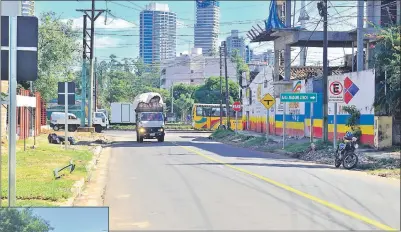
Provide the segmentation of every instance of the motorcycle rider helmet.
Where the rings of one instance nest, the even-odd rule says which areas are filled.
[[[352,140],[353,136],[353,133],[349,131],[348,130],[345,134],[344,139],[348,140]]]

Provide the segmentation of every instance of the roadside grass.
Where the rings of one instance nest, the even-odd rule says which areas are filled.
[[[17,143],[17,150],[16,171],[17,179],[16,184],[17,204],[21,206],[38,206],[57,205],[72,196],[71,188],[76,181],[87,176],[86,166],[92,158],[92,153],[89,146],[70,146],[68,150],[64,150],[64,145],[53,144],[49,144],[47,140],[47,134],[42,134],[36,138],[36,148],[32,148],[33,142],[32,138],[26,140],[27,146],[26,152],[23,149],[23,141],[19,140]],[[2,166],[2,195],[3,199],[7,196],[8,182],[8,152],[3,145]],[[53,170],[57,168],[61,168],[69,164],[71,159],[76,166],[75,170],[70,174],[65,170],[59,174],[66,174],[57,180],[54,179]]]

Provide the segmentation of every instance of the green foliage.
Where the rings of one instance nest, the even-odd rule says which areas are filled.
[[[20,210],[13,208],[0,208],[0,231],[9,231],[32,232],[46,232],[54,230],[47,221],[42,218],[38,216],[33,214],[32,210],[28,208]]]
[[[236,49],[234,50],[233,51],[231,57],[231,61],[236,64],[236,69],[237,79],[240,86],[242,86],[242,73],[245,73],[247,81],[248,79],[249,81],[250,71],[248,66],[245,62],[243,58],[244,57],[241,57],[238,50]]]
[[[353,106],[345,106],[344,105],[343,110],[349,114],[350,114],[350,118],[349,116],[347,120],[346,126],[350,127],[355,137],[359,139],[361,137],[362,133],[362,132],[359,126],[359,120],[361,115],[359,110],[355,107],[357,106],[351,105]]]
[[[186,116],[191,109],[194,103],[194,99],[187,93],[185,94],[181,94],[179,98],[178,99],[174,99],[174,105],[178,108],[180,112],[181,120],[184,121]]]
[[[220,102],[220,77],[211,77],[206,80],[205,84],[196,89],[194,95],[194,99],[196,103],[215,104],[221,103]],[[239,101],[239,85],[231,80],[230,79],[228,83],[229,91],[229,103],[231,104],[235,101]],[[226,91],[225,84],[225,80],[224,77],[222,81],[223,91],[223,104],[227,103],[226,102],[226,97],[225,99]]]
[[[79,54],[78,34],[73,31],[72,24],[72,20],[64,22],[53,12],[45,12],[40,15],[38,50],[38,80],[36,80],[34,84],[35,90],[39,91],[45,100],[49,100],[57,97],[57,84],[59,81],[70,80],[74,79],[73,66],[77,64]]]
[[[382,87],[376,95],[374,106],[379,110],[383,111],[390,115],[401,115],[401,100],[399,96],[401,95],[401,73],[400,69],[401,57],[401,48],[400,43],[401,25],[396,25],[386,28],[377,28],[381,32],[375,37],[379,39],[374,50],[374,61],[377,75],[376,80],[377,85]],[[387,73],[387,85],[385,82],[385,70]],[[387,89],[387,93],[385,95],[385,84]]]

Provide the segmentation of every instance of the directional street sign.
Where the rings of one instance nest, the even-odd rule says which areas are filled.
[[[261,103],[265,106],[266,109],[270,109],[274,104],[275,102],[275,98],[274,98],[268,93],[261,99]]]
[[[17,76],[17,81],[35,81],[38,76],[38,55],[37,51],[38,43],[38,18],[30,16],[17,16],[17,27],[12,29],[17,31],[17,39],[16,44],[17,52],[16,56]],[[9,24],[10,16],[1,16],[1,73],[1,80],[8,80],[9,72],[9,52],[10,50],[9,41],[10,35]]]
[[[280,96],[280,101],[283,102],[313,102],[311,103],[317,102],[317,93],[281,93]]]

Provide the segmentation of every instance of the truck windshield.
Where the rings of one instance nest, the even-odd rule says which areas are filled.
[[[141,121],[163,121],[163,117],[162,113],[141,113]]]

